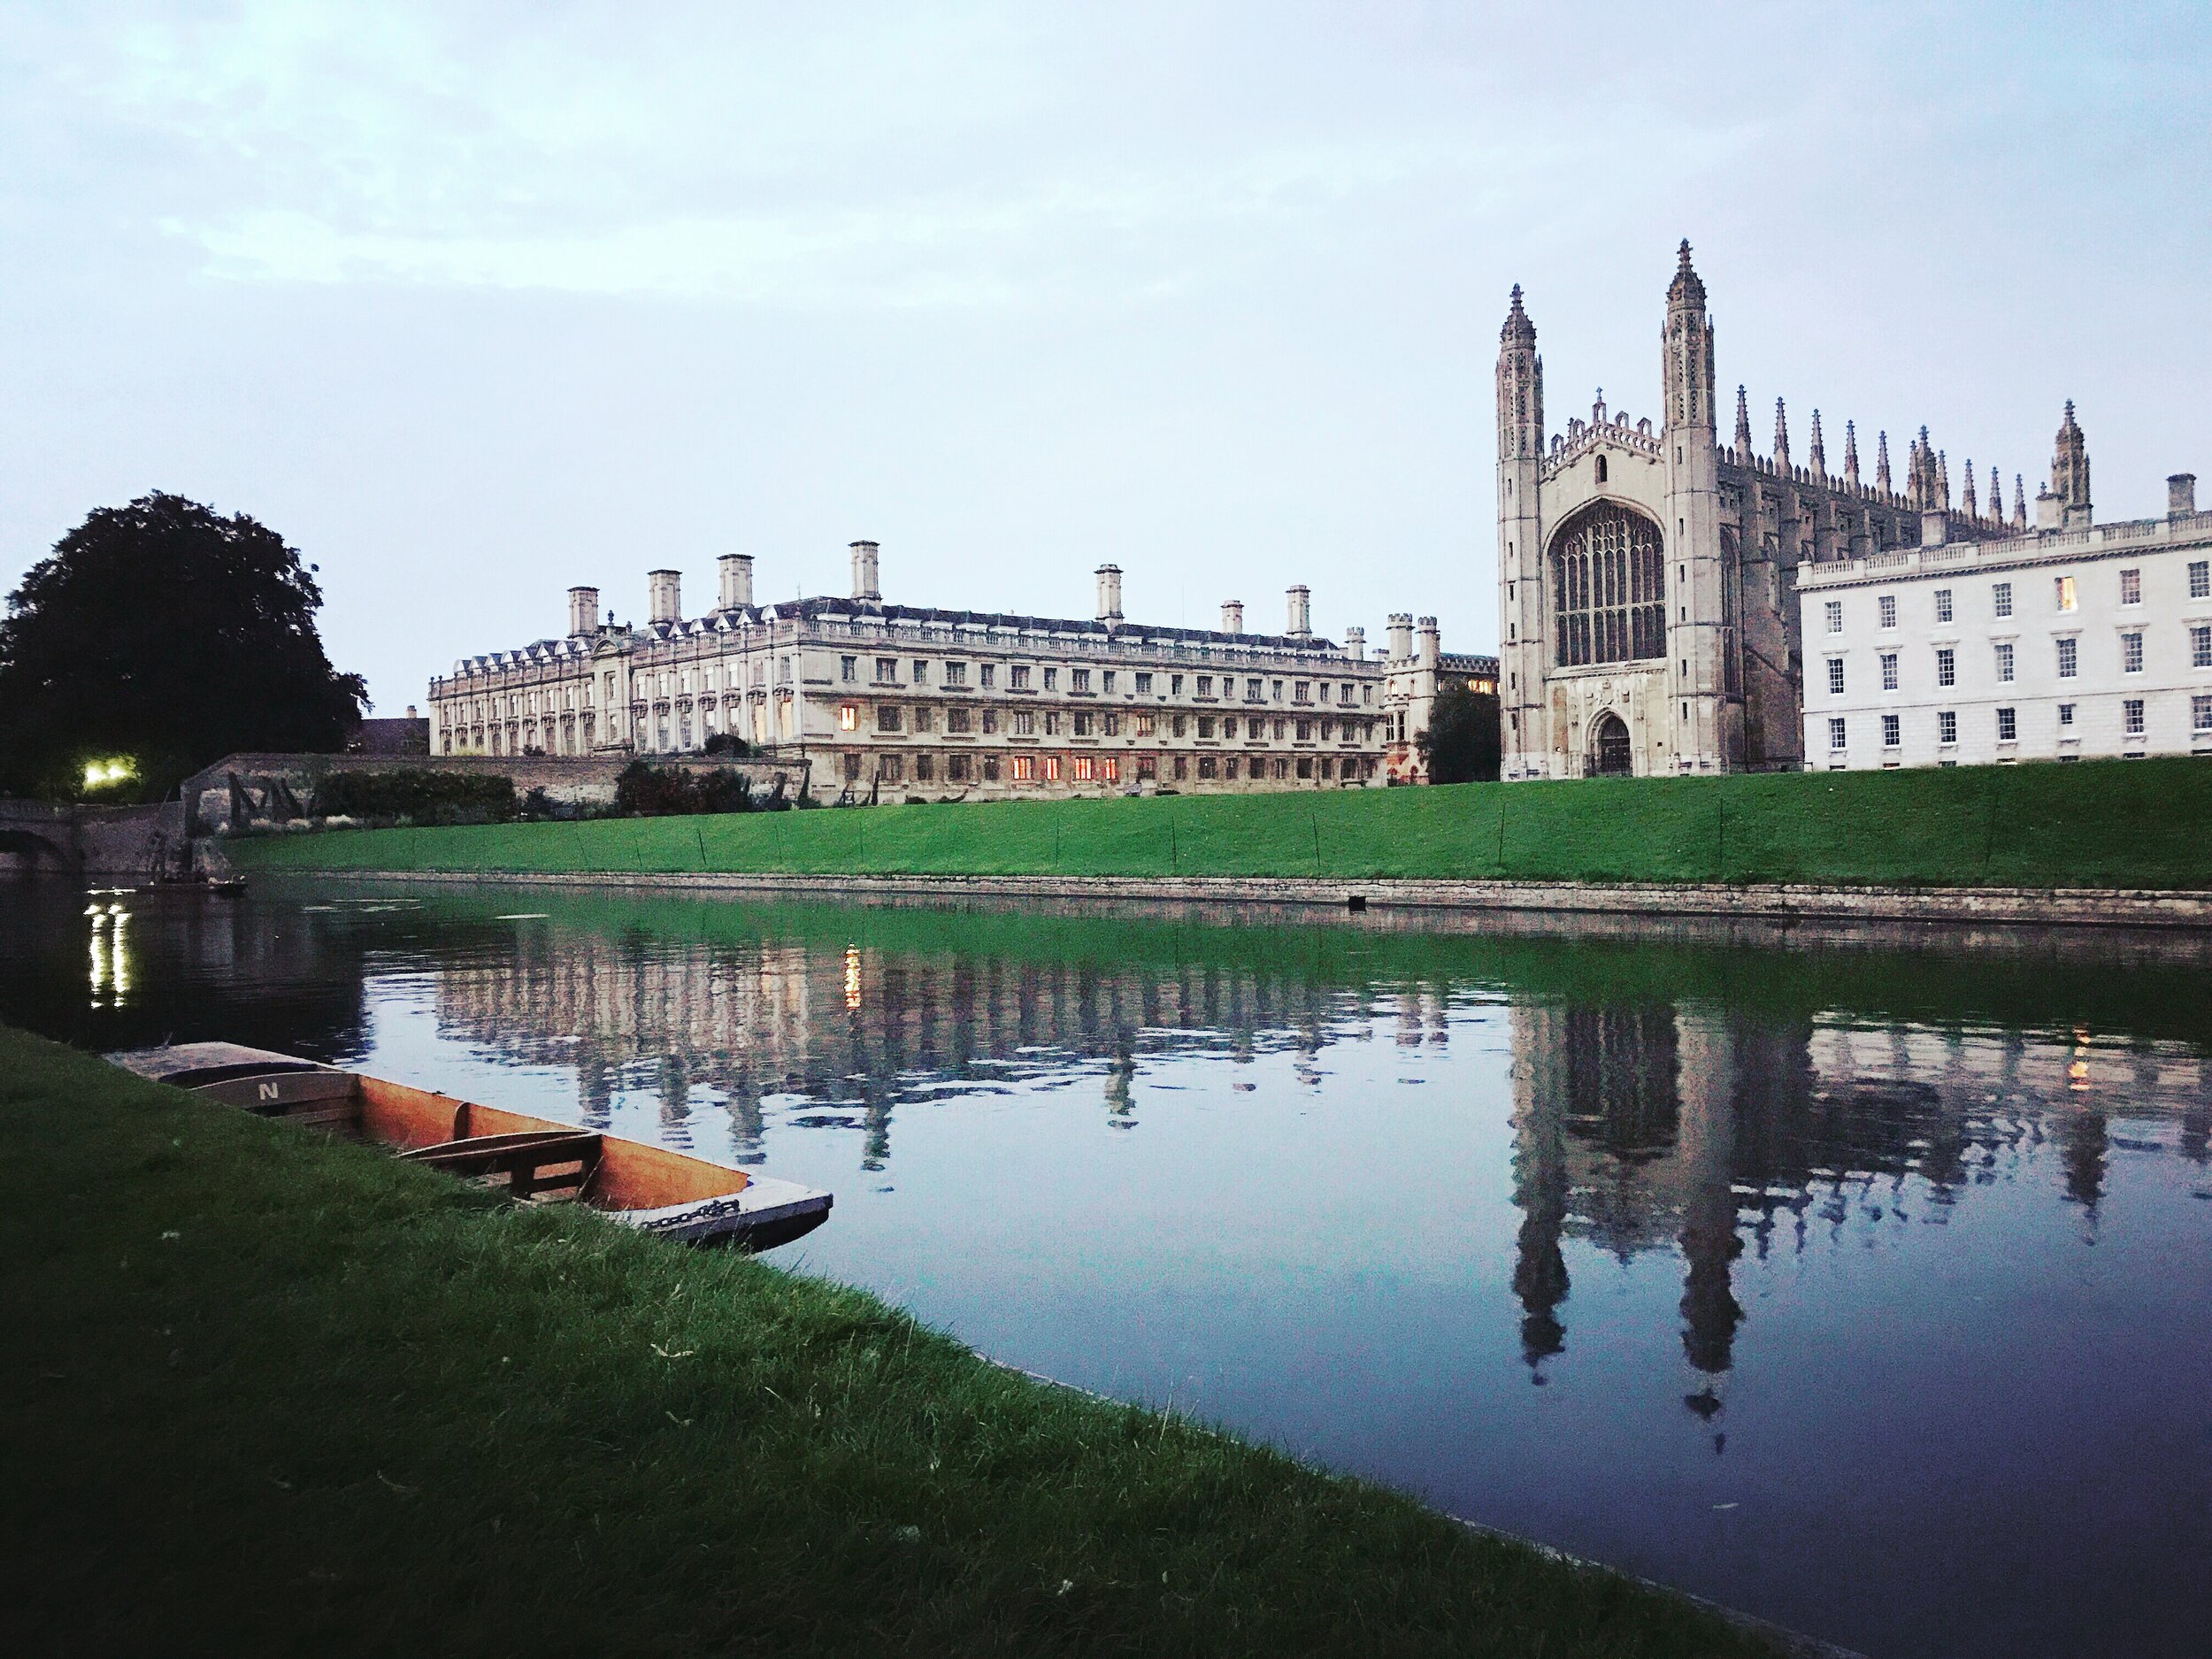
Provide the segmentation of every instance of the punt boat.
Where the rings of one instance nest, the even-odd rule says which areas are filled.
[[[308,1060],[227,1043],[202,1041],[112,1054],[107,1058],[127,1070],[255,1113],[395,1148],[397,1156],[495,1188],[518,1202],[575,1201],[639,1229],[689,1243],[763,1250],[795,1240],[822,1224],[833,1205],[832,1194],[621,1137],[464,1101]]]

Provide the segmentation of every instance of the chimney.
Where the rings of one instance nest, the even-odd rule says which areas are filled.
[[[1365,658],[1364,628],[1358,626],[1351,626],[1346,632],[1345,652],[1348,659],[1356,662],[1363,662]]]
[[[406,707],[404,718],[411,721],[419,719],[416,705],[410,704]]]
[[[595,633],[599,625],[599,591],[595,587],[579,586],[568,589],[569,611],[569,637],[588,637]]]
[[[1406,661],[1413,656],[1413,618],[1411,613],[1391,613],[1388,619],[1387,659],[1394,663]]]
[[[1432,616],[1420,618],[1417,626],[1419,639],[1419,662],[1424,668],[1434,669],[1440,665],[1440,649],[1438,619]]]
[[[722,555],[718,559],[719,577],[719,610],[728,611],[750,608],[753,603],[753,556],[733,553]]]
[[[1286,634],[1293,638],[1310,638],[1310,588],[1302,583],[1287,589],[1287,620]]]
[[[2170,518],[2191,515],[2195,512],[2195,475],[2189,473],[2177,473],[2168,477]]]
[[[649,572],[649,621],[655,623],[680,621],[680,572],[671,568]]]
[[[1121,588],[1122,572],[1118,566],[1110,563],[1096,567],[1096,619],[1110,624],[1120,622],[1123,618]]]
[[[1241,601],[1233,600],[1223,603],[1221,609],[1221,630],[1224,634],[1240,635],[1244,630],[1243,605]]]
[[[850,543],[852,567],[852,596],[856,601],[879,602],[881,597],[879,579],[879,543],[864,540]]]

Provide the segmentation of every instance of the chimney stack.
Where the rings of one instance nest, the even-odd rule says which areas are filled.
[[[1287,589],[1287,621],[1286,633],[1291,638],[1310,638],[1310,588],[1302,583]]]
[[[852,596],[856,601],[879,602],[881,597],[879,577],[879,546],[875,541],[862,540],[850,543],[852,567]]]
[[[1388,660],[1394,663],[1406,661],[1413,656],[1413,618],[1411,613],[1391,613],[1388,618],[1387,651]]]
[[[649,621],[655,623],[673,623],[680,620],[680,572],[671,568],[649,572]]]
[[[597,631],[600,618],[598,589],[595,587],[579,586],[568,589],[569,611],[568,635],[572,638],[588,638]]]
[[[2186,472],[2171,475],[2168,478],[2169,499],[2169,513],[2171,518],[2190,515],[2195,513],[2195,475]]]
[[[1225,634],[1240,635],[1244,630],[1243,605],[1241,601],[1233,600],[1224,603],[1221,607],[1221,631]]]
[[[1121,586],[1122,572],[1118,566],[1110,563],[1096,567],[1096,619],[1110,625],[1123,620]]]
[[[1419,618],[1417,625],[1419,638],[1419,662],[1424,668],[1433,669],[1440,666],[1440,648],[1438,619],[1432,616]]]
[[[1348,660],[1355,662],[1364,662],[1365,657],[1364,629],[1359,626],[1351,626],[1346,631],[1345,652]]]
[[[753,601],[753,558],[750,555],[733,553],[720,556],[718,560],[719,576],[719,609],[726,612],[751,607]]]

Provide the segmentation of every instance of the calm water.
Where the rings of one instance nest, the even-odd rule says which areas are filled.
[[[2212,949],[2179,940],[1676,929],[1597,936],[1566,926],[1447,932],[1243,918],[738,905],[541,891],[273,887],[235,900],[133,894],[95,926],[83,895],[33,884],[0,889],[0,1015],[96,1048],[219,1036],[365,1065],[389,1076],[744,1162],[835,1190],[833,1221],[779,1259],[874,1288],[995,1356],[1090,1387],[1187,1409],[1506,1527],[1883,1655],[2202,1655],[2212,1650]]]

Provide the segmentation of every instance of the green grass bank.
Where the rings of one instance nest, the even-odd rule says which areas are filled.
[[[233,861],[246,870],[434,872],[1294,877],[2200,889],[2212,887],[2212,764],[2173,759],[2016,766],[1540,783],[1254,795],[970,803],[735,816],[326,833],[232,842]]]
[[[1266,1654],[1724,1655],[1768,1651],[1694,1606],[1471,1532],[1406,1500],[1164,1416],[1099,1402],[1001,1371],[868,1296],[740,1256],[693,1254],[573,1210],[510,1208],[429,1172],[132,1079],[77,1052],[0,1027],[0,1156],[10,1179],[0,1223],[5,1538],[0,1572],[15,1653]]]

